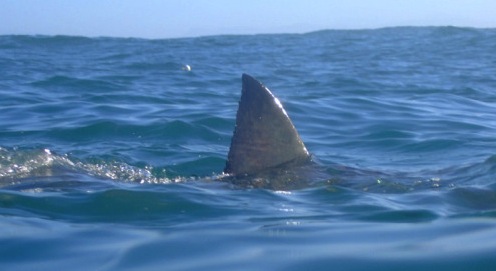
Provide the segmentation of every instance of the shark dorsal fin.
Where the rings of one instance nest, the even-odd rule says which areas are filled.
[[[300,159],[307,159],[309,154],[305,147],[289,117],[278,99],[261,82],[246,74],[242,74],[242,93],[236,118],[236,126],[233,135],[226,165],[224,172],[229,174],[238,175],[247,175],[256,173],[269,168],[275,167]]]

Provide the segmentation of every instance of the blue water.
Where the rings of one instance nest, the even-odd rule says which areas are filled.
[[[496,259],[496,30],[446,27],[429,27],[347,31],[322,31],[305,34],[225,36],[159,40],[49,36],[0,36],[0,268],[20,270],[428,270],[495,270]],[[317,164],[327,177],[297,190],[253,188],[220,180],[232,134],[241,87],[241,75],[245,71],[260,80],[281,100]]]

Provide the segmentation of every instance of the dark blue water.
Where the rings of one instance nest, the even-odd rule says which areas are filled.
[[[496,263],[496,35],[495,29],[439,28],[396,28],[356,31],[323,31],[300,35],[221,36],[163,40],[30,36],[0,36],[0,266],[2,270],[409,270],[494,270]],[[298,190],[252,188],[220,181],[233,130],[243,71],[263,81],[280,98],[307,147],[327,177]]]

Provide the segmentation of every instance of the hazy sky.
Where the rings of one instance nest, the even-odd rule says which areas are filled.
[[[375,28],[391,26],[436,26],[443,25],[496,28],[496,0],[324,0],[174,0],[0,0],[0,35],[9,34],[32,34],[127,37],[160,38],[185,37],[224,34],[297,33],[326,29],[350,29]]]

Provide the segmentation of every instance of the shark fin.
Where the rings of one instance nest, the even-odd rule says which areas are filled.
[[[279,100],[271,93],[271,91],[260,82],[249,75],[243,73],[242,78],[242,93],[236,117],[236,124],[224,172],[228,174],[237,175],[251,175],[267,169],[276,167],[296,161],[309,159],[309,154],[294,126]]]

